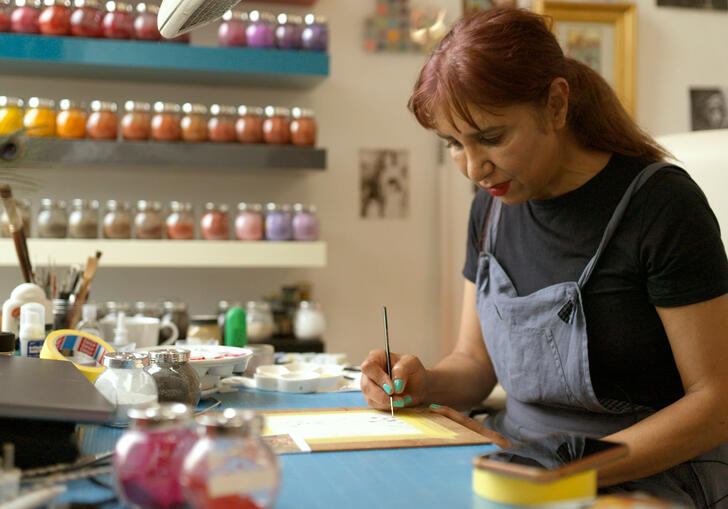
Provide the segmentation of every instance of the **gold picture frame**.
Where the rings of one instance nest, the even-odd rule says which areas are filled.
[[[565,53],[592,66],[605,77],[615,91],[626,111],[634,117],[636,109],[636,63],[637,13],[635,4],[627,3],[578,2],[550,0],[533,0],[532,8],[536,12],[550,17],[553,21],[552,30],[559,40]]]

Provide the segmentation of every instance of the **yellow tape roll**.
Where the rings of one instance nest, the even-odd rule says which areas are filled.
[[[597,490],[597,470],[591,470],[580,473],[549,483],[538,483],[519,478],[508,476],[488,470],[473,468],[473,490],[480,496],[493,502],[518,506],[531,506],[560,501],[595,497]]]
[[[41,350],[40,358],[67,361],[69,360],[59,352],[62,350],[71,350],[83,353],[91,357],[97,362],[98,366],[87,366],[74,363],[75,367],[81,371],[88,379],[92,384],[105,369],[101,364],[106,353],[111,352],[115,350],[103,340],[93,335],[73,330],[64,329],[51,332],[47,337]]]

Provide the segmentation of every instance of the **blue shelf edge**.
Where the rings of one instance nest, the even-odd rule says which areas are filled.
[[[271,86],[293,88],[311,88],[329,75],[329,54],[320,52],[296,51],[271,49],[206,47],[167,42],[128,41],[14,34],[0,34],[0,67],[3,73],[75,78],[88,78],[139,81],[178,82],[215,85]]]

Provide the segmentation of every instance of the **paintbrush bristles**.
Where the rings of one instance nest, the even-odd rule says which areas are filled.
[[[3,185],[0,185],[0,198],[6,199],[8,198],[12,198],[12,191],[9,185],[5,184],[1,184]]]

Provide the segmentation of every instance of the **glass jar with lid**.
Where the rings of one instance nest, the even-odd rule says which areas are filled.
[[[103,234],[104,238],[113,239],[127,239],[131,238],[131,234],[132,214],[129,202],[121,202],[114,200],[108,200],[106,203],[106,209],[103,220]]]
[[[157,201],[138,200],[136,206],[136,213],[134,221],[135,231],[135,237],[138,239],[160,239],[163,237],[164,223],[164,216],[163,218],[161,203]]]
[[[207,140],[207,116],[208,110],[206,106],[202,104],[185,103],[182,108],[184,113],[180,123],[181,129],[181,136],[184,141],[189,142],[202,142]]]
[[[295,338],[303,340],[308,340],[321,338],[325,331],[326,325],[325,319],[321,307],[318,303],[310,301],[301,301],[294,317],[293,329]]]
[[[284,241],[291,240],[293,235],[292,226],[292,217],[290,211],[290,206],[286,205],[279,205],[275,203],[269,203],[266,205],[265,230],[266,240],[275,241]]]
[[[263,417],[251,411],[228,408],[220,413],[203,414],[196,419],[203,433],[190,451],[184,465],[180,479],[185,497],[196,509],[212,509],[224,507],[249,508],[273,508],[280,484],[280,469],[275,455],[261,437]]]
[[[0,0],[0,32],[9,32],[11,29],[11,15],[12,9],[10,0]]]
[[[327,20],[324,16],[319,16],[309,13],[304,18],[305,25],[302,31],[302,45],[303,49],[313,51],[319,51],[324,52],[328,50],[329,32]]]
[[[29,200],[25,199],[15,199],[16,211],[22,223],[22,228],[26,237],[30,237],[31,221],[31,204]],[[10,220],[4,207],[2,207],[2,215],[0,216],[1,230],[4,237],[10,237]]]
[[[162,315],[161,308],[158,302],[144,301],[138,301],[134,303],[134,309],[135,313],[134,316],[139,317],[148,317],[160,319]],[[150,365],[151,363],[151,355],[150,357]]]
[[[298,203],[293,206],[294,214],[292,219],[293,239],[299,241],[316,241],[319,237],[319,223],[316,214],[316,208],[312,205],[305,205]]]
[[[23,102],[20,98],[9,96],[0,96],[0,135],[6,135],[11,134],[23,127],[23,118],[24,114],[23,109]]]
[[[156,102],[154,105],[154,113],[152,117],[151,126],[152,138],[157,141],[177,141],[181,139],[180,115],[180,107],[178,104],[166,102]]]
[[[144,369],[149,363],[149,353],[127,352],[106,352],[103,358],[103,364],[106,368],[96,380],[94,385],[108,401],[117,408],[112,419],[112,424],[119,425],[124,425],[128,422],[127,411],[135,407],[148,407],[157,404],[158,393],[155,381]]]
[[[193,425],[192,415],[193,409],[183,403],[161,403],[145,408],[133,409],[129,411],[130,426],[116,443],[113,458],[113,473],[118,492],[125,505],[137,507],[152,507],[168,509],[185,506],[185,501],[179,479],[185,457],[198,438]]]
[[[226,204],[216,204],[208,201],[205,206],[205,210],[200,221],[200,229],[201,237],[206,240],[226,240],[230,239],[228,213],[228,208]]]
[[[246,39],[248,47],[257,48],[274,48],[276,44],[275,33],[275,27],[276,21],[275,16],[269,13],[254,10],[249,13],[248,18],[249,22],[246,28]]]
[[[133,23],[134,31],[134,38],[139,40],[156,41],[162,39],[157,24],[157,17],[159,10],[158,6],[149,2],[141,2],[136,5],[136,16]]]
[[[313,146],[316,144],[317,132],[317,127],[313,110],[309,109],[296,107],[292,109],[293,120],[290,125],[291,141],[294,145],[301,146]]]
[[[248,16],[247,12],[239,10],[228,10],[223,14],[222,21],[218,30],[218,45],[225,47],[244,47],[247,45],[246,38],[246,30],[248,23]]]
[[[178,327],[178,338],[185,339],[187,336],[189,325],[189,317],[187,305],[185,302],[174,300],[167,300],[163,302],[163,314],[161,318],[162,323],[167,322],[172,322]],[[163,344],[169,337],[168,328],[160,329],[160,340]]]
[[[87,121],[86,114],[79,102],[68,100],[70,99],[62,99],[59,104],[59,111],[56,117],[56,133],[59,138],[80,139],[86,137],[86,123]]]
[[[190,317],[190,322],[187,334],[188,344],[193,344],[213,340],[219,343],[222,341],[222,334],[218,322],[218,315],[194,315]]]
[[[273,315],[269,303],[264,301],[249,301],[246,305],[247,336],[249,340],[258,342],[267,340],[272,337],[274,330],[274,324]]]
[[[166,219],[166,231],[168,239],[181,240],[192,240],[195,236],[195,221],[192,203],[186,202],[172,201],[169,205],[169,213]]]
[[[276,46],[280,49],[296,50],[302,48],[302,28],[303,18],[298,15],[282,13],[277,16],[277,25],[275,30]]]
[[[106,12],[102,20],[102,33],[105,38],[118,39],[132,39],[134,32],[132,10],[132,5],[121,1],[110,0],[106,2]]]
[[[98,238],[99,218],[99,203],[97,200],[77,199],[72,200],[72,209],[69,218],[69,237],[83,239],[94,238]]]
[[[265,143],[270,144],[288,144],[291,142],[290,123],[290,108],[267,106],[265,109],[265,119],[263,125],[263,135]]]
[[[123,138],[127,140],[145,140],[149,139],[151,130],[151,106],[149,102],[133,101],[125,101],[124,108],[124,113],[121,120],[121,133]]]
[[[103,13],[102,13],[99,0],[74,0],[74,9],[71,14],[70,22],[72,35],[80,37],[84,37],[95,38],[102,37],[103,33],[102,27]]]
[[[93,100],[90,107],[91,112],[88,118],[87,125],[87,133],[89,138],[101,140],[116,140],[118,127],[117,104],[113,102]]]
[[[37,218],[37,229],[39,238],[63,238],[67,237],[68,223],[67,203],[62,200],[56,200],[45,198],[41,200],[40,209]]]
[[[214,104],[210,107],[211,116],[208,122],[208,134],[209,140],[213,142],[224,143],[236,141],[236,132],[235,128],[237,111],[234,106]]]
[[[149,352],[150,364],[145,369],[157,382],[159,402],[174,402],[185,403],[195,409],[200,400],[201,384],[199,376],[193,367],[189,364],[190,356],[190,350],[175,348],[166,348]]]
[[[236,122],[236,136],[238,141],[242,143],[251,144],[261,143],[264,141],[263,136],[264,109],[260,107],[241,105],[238,109],[238,118]]]
[[[40,0],[15,0],[15,6],[11,14],[11,31],[15,33],[35,34],[39,34],[39,25],[38,21],[40,16],[40,8],[42,5]]]
[[[238,204],[238,211],[235,222],[236,239],[244,241],[258,241],[263,239],[264,226],[263,215],[263,209],[261,204],[251,204],[242,202]]]
[[[130,306],[128,302],[116,301],[106,301],[103,305],[99,310],[99,314],[98,319],[105,318],[108,320],[116,320],[118,313],[124,313],[125,315],[129,315]]]
[[[69,35],[71,30],[71,25],[70,21],[71,15],[70,4],[69,0],[44,0],[44,7],[38,19],[39,30],[42,35],[53,35],[60,36]]]
[[[24,126],[27,130],[27,135],[31,137],[52,137],[56,135],[56,121],[55,102],[51,99],[35,97],[31,97],[28,101],[28,106],[24,114],[23,122]]]

